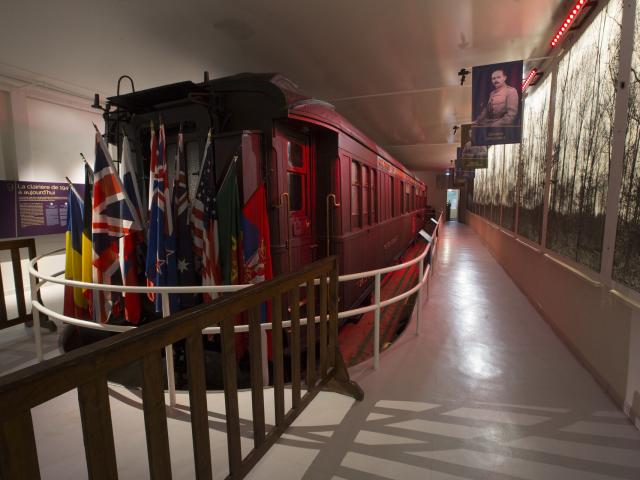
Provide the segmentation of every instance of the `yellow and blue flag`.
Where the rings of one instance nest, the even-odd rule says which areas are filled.
[[[78,194],[73,186],[70,186],[67,204],[66,256],[65,267],[65,279],[82,281],[82,252],[83,214],[84,206],[83,201]],[[87,302],[82,292],[82,288],[76,288],[65,285],[64,304],[64,314],[72,317],[85,319],[88,318]]]

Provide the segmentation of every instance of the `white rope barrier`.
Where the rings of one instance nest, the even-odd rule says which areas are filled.
[[[380,347],[379,342],[381,309],[407,298],[418,292],[415,335],[419,335],[422,286],[427,285],[427,297],[429,276],[434,274],[440,226],[442,219],[442,213],[438,221],[432,220],[436,225],[433,235],[433,239],[417,257],[400,264],[364,272],[342,275],[337,278],[340,283],[374,277],[374,303],[364,307],[338,312],[338,318],[342,319],[374,311],[374,370],[379,368]],[[176,286],[154,287],[106,285],[61,278],[63,271],[48,275],[37,270],[37,263],[47,257],[64,252],[63,248],[35,257],[29,264],[29,269],[31,288],[31,297],[37,358],[40,363],[43,358],[39,313],[41,313],[67,324],[97,330],[121,333],[138,327],[126,325],[114,325],[106,323],[99,323],[67,316],[47,308],[38,300],[37,293],[45,284],[50,283],[100,291],[165,294],[202,293],[231,293],[251,286],[252,284],[208,286]],[[418,283],[407,291],[385,300],[381,300],[380,295],[382,275],[411,267],[419,262]],[[175,378],[168,367],[171,404],[175,404]],[[203,335],[215,335],[220,333],[220,327],[209,327],[202,330]],[[233,328],[235,333],[249,332],[249,325],[237,325]],[[273,329],[271,323],[264,323],[259,326],[263,332]],[[423,260],[431,250],[431,260],[425,268]],[[289,328],[292,320],[282,321],[283,328]],[[300,318],[300,325],[307,325],[308,318]],[[319,323],[320,317],[315,315],[314,322]],[[314,284],[318,285],[320,281],[316,279]]]

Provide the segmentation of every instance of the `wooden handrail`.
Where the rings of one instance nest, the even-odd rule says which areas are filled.
[[[166,346],[185,339],[196,478],[211,478],[212,472],[206,403],[206,387],[201,329],[214,325],[221,327],[222,359],[230,478],[243,478],[322,388],[327,388],[362,399],[362,390],[350,380],[337,345],[337,259],[329,257],[289,274],[256,285],[191,309],[0,378],[0,447],[3,451],[0,462],[0,479],[39,478],[39,474],[30,409],[77,387],[85,444],[86,459],[90,478],[116,478],[117,473],[107,386],[107,378],[110,372],[135,362],[141,364],[143,404],[151,478],[170,478],[168,438],[162,386],[161,350]],[[314,352],[308,359],[306,394],[300,398],[301,384],[299,349],[297,359],[292,359],[292,377],[293,407],[285,413],[284,396],[284,364],[282,316],[283,296],[287,296],[290,306],[299,298],[299,285],[306,284],[307,299],[314,297],[316,279],[320,279],[320,372],[315,366],[315,327],[307,329],[307,353]],[[233,329],[235,317],[248,311],[254,442],[254,449],[243,459],[241,455],[235,344]],[[272,306],[275,415],[277,425],[266,433],[260,345],[259,308],[266,301]],[[293,346],[301,341],[299,323],[293,322],[291,332]],[[315,315],[312,301],[307,308],[307,316]]]
[[[19,324],[32,321],[32,313],[27,313],[24,295],[24,287],[22,275],[22,270],[20,250],[24,248],[28,249],[28,257],[31,261],[36,255],[35,242],[33,238],[25,238],[0,242],[0,251],[10,251],[14,283],[18,314],[16,318],[9,319],[5,299],[5,293],[1,275],[0,276],[0,330],[6,328]]]

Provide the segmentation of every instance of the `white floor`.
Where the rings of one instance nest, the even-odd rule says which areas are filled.
[[[428,298],[424,298],[420,336],[415,336],[413,327],[382,355],[381,370],[373,371],[368,363],[355,368],[350,372],[366,393],[362,403],[334,393],[321,393],[251,472],[248,479],[296,479],[404,479],[451,480],[467,479],[586,480],[640,479],[640,434],[556,337],[468,227],[447,224]],[[81,430],[75,392],[71,392],[33,410],[42,479],[86,479]],[[111,386],[111,403],[120,479],[148,478],[143,419],[139,392]],[[173,479],[193,479],[193,460],[188,408],[168,409]],[[210,393],[208,399],[212,456],[216,480],[228,475],[224,419],[224,403],[220,394]],[[244,455],[251,447],[249,392],[240,393]],[[185,406],[189,399],[182,393],[177,402]],[[264,397],[272,402],[270,391]]]

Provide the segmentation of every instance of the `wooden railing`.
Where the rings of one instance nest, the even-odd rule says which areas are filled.
[[[31,413],[32,408],[77,387],[89,479],[117,479],[116,459],[107,383],[108,373],[137,362],[142,372],[142,394],[150,477],[154,479],[171,479],[171,468],[163,378],[162,350],[166,346],[185,339],[195,473],[198,479],[212,478],[202,328],[216,325],[221,327],[222,360],[229,467],[229,478],[243,478],[323,387],[362,399],[362,390],[349,379],[337,344],[337,262],[334,256],[310,265],[297,272],[234,293],[206,305],[202,305],[9,375],[0,380],[0,479],[36,479],[40,477]],[[248,320],[254,449],[242,459],[236,370],[237,366],[234,332],[234,319],[246,311]],[[275,426],[268,431],[265,420],[260,331],[260,308],[266,301],[271,305],[273,327],[272,354],[274,373]],[[291,379],[292,409],[285,411],[283,332],[283,296],[287,297],[291,312]],[[307,318],[312,325],[317,304],[320,318],[318,340],[315,327],[306,329],[306,394],[302,396],[299,293],[301,284],[306,291]],[[316,288],[320,294],[315,302]]]
[[[27,312],[24,294],[24,285],[22,271],[20,250],[24,248],[28,249],[28,256],[31,261],[36,255],[35,241],[32,237],[27,239],[23,239],[4,241],[0,242],[0,251],[10,251],[13,274],[18,317],[9,319],[5,298],[5,289],[3,283],[2,276],[0,273],[0,330],[19,324],[32,321],[32,314]]]

